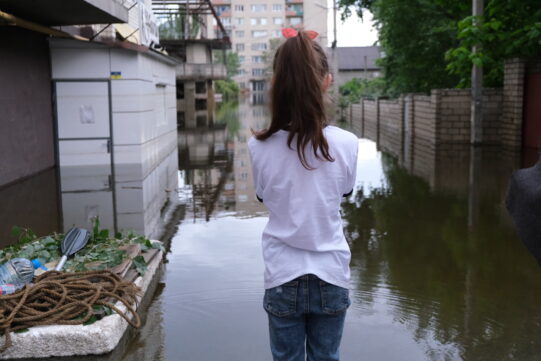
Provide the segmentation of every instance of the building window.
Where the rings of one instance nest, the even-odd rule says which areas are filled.
[[[272,7],[272,11],[274,12],[278,12],[282,11],[283,8],[281,4],[273,4]]]
[[[240,88],[244,89],[246,87],[245,82],[240,82],[239,84]]]
[[[252,37],[255,38],[267,37],[267,31],[252,31]]]
[[[265,90],[265,81],[253,81],[252,84],[252,90],[255,91],[261,91]]]
[[[215,7],[215,10],[218,16],[219,16],[224,12],[229,12],[230,10],[230,6],[228,5],[221,5],[223,6],[219,6]]]
[[[176,98],[179,99],[184,99],[184,83],[182,82],[177,81],[176,84]]]
[[[177,127],[180,128],[185,128],[185,112],[183,111],[178,111],[177,114]]]
[[[261,56],[252,56],[252,62],[255,63],[263,63],[263,57]]]
[[[245,56],[239,56],[239,60],[238,58],[240,64],[244,63],[245,61]]]
[[[236,44],[236,50],[237,52],[244,51],[245,47],[246,46],[242,43],[238,43],[240,44]]]
[[[267,43],[252,43],[251,46],[251,50],[257,51],[266,50],[267,50]]]
[[[292,25],[298,25],[302,23],[302,18],[300,17],[291,17],[289,20],[289,24]]]
[[[244,10],[244,6],[242,5],[235,5],[234,8],[235,11],[238,11],[243,12]]]
[[[252,71],[252,75],[255,76],[263,76],[265,73],[265,69],[261,68],[253,68]]]
[[[198,94],[202,94],[206,93],[206,84],[203,80],[202,82],[197,82],[195,83],[196,89],[196,93]]]
[[[223,25],[231,25],[231,18],[229,17],[222,17],[221,20]]]
[[[271,37],[273,38],[277,38],[281,37],[281,32],[278,30],[275,30],[271,31]]]
[[[196,99],[195,102],[195,110],[197,111],[202,110],[206,110],[207,108],[207,99]]]
[[[244,31],[235,31],[235,36],[238,38],[243,38],[244,36]]]
[[[244,23],[244,18],[235,18],[234,21],[235,24],[238,25],[243,25]]]
[[[298,15],[302,15],[303,13],[303,5],[301,4],[291,4],[293,5],[288,5],[287,10],[287,11],[291,12],[295,12]]]
[[[279,17],[274,17],[273,19],[273,23],[276,25],[282,25],[284,21],[283,22],[283,18]]]
[[[266,11],[266,4],[253,4],[255,5],[251,5],[251,11],[254,12],[262,12]]]
[[[267,18],[263,18],[259,17],[261,18],[250,18],[250,24],[253,25],[266,25],[267,23]]]

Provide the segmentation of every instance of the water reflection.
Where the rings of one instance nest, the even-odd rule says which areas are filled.
[[[145,149],[120,150],[116,152],[119,156],[111,168],[110,157],[95,156],[91,151],[83,154],[87,149],[75,147],[73,153],[67,156],[60,157],[63,165],[55,169],[51,169],[0,190],[0,246],[11,244],[17,240],[10,235],[13,226],[27,227],[39,236],[65,231],[74,226],[90,229],[94,217],[99,217],[101,227],[112,231],[134,231],[156,239],[162,232],[177,203],[178,171],[178,159],[176,134],[171,138],[162,140],[163,144],[150,146],[144,145]],[[107,147],[106,142],[102,141],[102,149]]]
[[[358,307],[365,313],[373,309],[383,293],[388,310],[397,322],[405,325],[430,360],[491,360],[504,358],[510,360],[538,360],[541,342],[537,336],[541,331],[541,312],[536,309],[541,292],[541,275],[538,267],[517,238],[504,209],[503,201],[509,174],[517,158],[504,156],[499,149],[466,149],[461,153],[456,147],[447,153],[441,146],[437,152],[429,152],[412,161],[382,153],[382,167],[387,184],[367,190],[362,188],[341,207],[347,223],[345,230],[352,249],[352,271],[354,275]],[[423,171],[416,167],[411,164],[423,164]]]
[[[179,166],[181,179],[180,190],[187,207],[187,215],[194,221],[199,218],[209,221],[212,215],[229,214],[235,214],[239,216],[253,216],[265,211],[263,206],[256,200],[246,142],[251,135],[250,127],[260,127],[266,120],[267,108],[263,105],[250,106],[245,98],[241,103],[228,103],[222,104],[218,107],[214,126],[207,128],[187,129],[179,132]]]
[[[352,251],[352,306],[348,312],[341,352],[343,360],[399,361],[442,360],[541,360],[541,313],[538,304],[541,294],[541,271],[515,235],[503,204],[509,175],[520,163],[518,157],[496,148],[474,148],[464,145],[431,144],[421,138],[387,139],[366,123],[364,136],[369,139],[360,139],[356,192],[342,203],[345,232]],[[186,216],[172,240],[163,280],[164,286],[152,301],[144,328],[117,354],[89,359],[209,361],[214,360],[271,360],[265,314],[262,308],[263,265],[261,260],[260,237],[266,221],[266,209],[255,200],[246,142],[251,135],[250,128],[261,129],[268,120],[267,108],[249,97],[236,104],[228,103],[219,106],[214,127],[181,131],[176,139],[180,154],[172,155],[165,175],[174,169],[180,202],[186,206]],[[105,177],[99,178],[97,170],[85,181],[64,182],[64,193],[78,192],[69,184],[93,186],[92,194],[108,191]],[[145,205],[149,183],[130,183],[129,173],[120,171],[126,190],[142,191]],[[157,177],[155,189],[167,189],[166,178]],[[160,211],[154,207],[152,214],[143,217],[153,218]]]

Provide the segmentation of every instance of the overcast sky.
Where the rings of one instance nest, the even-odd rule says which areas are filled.
[[[372,25],[372,17],[370,13],[366,12],[363,21],[360,20],[355,12],[344,22],[341,21],[340,16],[340,9],[337,12],[337,30],[338,46],[342,47],[361,46],[372,46],[377,39],[377,32]],[[328,17],[328,33],[329,47],[334,39],[333,30],[333,13],[332,8],[333,0],[327,0],[329,8]]]

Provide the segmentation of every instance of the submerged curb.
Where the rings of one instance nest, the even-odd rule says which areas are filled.
[[[37,358],[56,356],[69,356],[107,353],[115,349],[128,327],[128,322],[115,313],[101,319],[90,325],[58,325],[38,326],[30,328],[28,332],[22,333],[12,333],[12,346],[0,355],[0,359]],[[138,301],[137,308],[139,312],[139,305],[162,262],[163,252],[159,251],[147,264],[147,269],[143,277],[139,277],[133,282],[142,289],[142,294],[136,297]],[[127,308],[121,303],[115,304],[121,311],[125,312]]]

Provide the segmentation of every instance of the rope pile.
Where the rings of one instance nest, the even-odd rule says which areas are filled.
[[[108,307],[122,317],[132,326],[137,328],[141,326],[141,321],[134,307],[137,300],[136,296],[140,294],[140,289],[131,282],[123,280],[117,275],[109,271],[96,271],[69,273],[54,271],[49,271],[35,278],[33,285],[27,285],[22,289],[12,294],[0,296],[0,331],[5,337],[4,345],[0,346],[0,352],[4,351],[12,345],[10,333],[19,330],[40,325],[74,325],[86,323],[94,315],[93,306],[100,305]],[[126,313],[121,311],[114,305],[119,300],[127,309]]]

